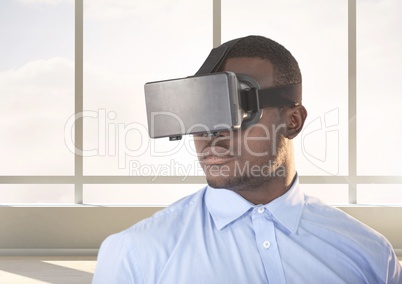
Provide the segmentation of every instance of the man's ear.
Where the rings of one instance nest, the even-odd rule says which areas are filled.
[[[302,129],[307,116],[307,111],[303,105],[299,105],[294,107],[288,108],[285,111],[286,132],[285,136],[289,139],[293,139],[294,138],[300,133]]]

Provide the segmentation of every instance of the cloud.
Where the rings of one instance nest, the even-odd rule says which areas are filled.
[[[72,174],[73,157],[64,144],[64,124],[68,117],[73,114],[74,98],[74,66],[72,61],[61,57],[57,57],[46,60],[31,61],[20,68],[6,71],[0,73],[0,91],[1,97],[0,112],[2,116],[0,123],[0,131],[2,135],[0,142],[0,155],[3,159],[0,163],[0,174]]]
[[[2,90],[3,96],[10,99],[16,96],[22,96],[29,94],[28,100],[33,95],[44,95],[49,93],[53,96],[66,96],[71,91],[74,75],[73,71],[74,65],[73,61],[71,60],[60,57],[56,57],[46,60],[40,60],[30,61],[20,68],[8,70],[0,73],[0,87]]]

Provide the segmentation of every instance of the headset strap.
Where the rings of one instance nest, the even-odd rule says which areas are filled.
[[[243,38],[238,38],[225,43],[215,48],[213,48],[205,61],[198,71],[197,71],[195,75],[201,75],[213,73],[218,71],[230,51],[237,42]]]
[[[247,91],[247,96],[242,99],[246,106],[247,110],[257,110],[268,107],[275,107],[289,105],[296,105],[301,103],[302,95],[302,87],[300,82],[299,84],[295,84],[262,89],[258,89],[252,88]],[[239,38],[227,42],[215,48],[213,48],[201,67],[196,73],[195,76],[213,73],[218,71],[230,51],[236,44],[236,43],[243,38]]]
[[[297,105],[301,103],[301,83],[290,85],[260,89],[252,88],[245,91],[242,97],[242,102],[244,107],[246,111],[257,111],[264,108],[270,107],[289,106],[293,106]]]

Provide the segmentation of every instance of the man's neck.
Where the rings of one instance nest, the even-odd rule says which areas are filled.
[[[284,177],[280,177],[273,179],[269,180],[269,181],[258,186],[253,186],[253,188],[247,188],[231,189],[235,192],[250,202],[256,205],[259,204],[267,204],[270,202],[286,193],[292,185],[296,177],[296,173],[297,172],[293,171]]]

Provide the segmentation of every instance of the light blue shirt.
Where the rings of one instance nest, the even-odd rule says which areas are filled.
[[[207,187],[181,200],[124,231],[109,237],[104,241],[101,247],[93,283],[118,284],[133,283],[202,284],[248,284],[271,283],[324,284],[341,283],[355,284],[362,283],[402,283],[401,268],[390,244],[383,236],[339,210],[324,204],[316,198],[305,196],[296,180],[288,192],[266,205],[254,205],[232,191]]]

